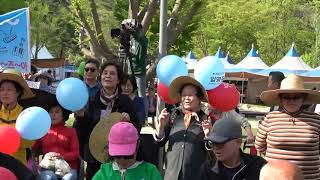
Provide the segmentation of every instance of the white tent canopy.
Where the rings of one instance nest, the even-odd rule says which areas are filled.
[[[38,51],[37,58],[35,58],[36,48],[36,46],[34,45],[31,50],[31,59],[52,59],[54,58],[50,53],[46,47],[44,46]]]
[[[268,75],[271,71],[280,71],[284,73],[286,75],[293,73],[299,75],[306,72],[310,70],[312,70],[312,68],[303,61],[297,51],[294,46],[294,44],[292,44],[292,46],[286,55],[279,61],[273,65],[269,68],[265,70],[258,72],[258,74]]]
[[[230,64],[228,61],[228,57],[225,57],[221,49],[221,47],[219,47],[215,55],[216,58],[222,61],[223,64],[225,69],[231,69],[234,65],[235,64]]]
[[[252,48],[245,58],[240,62],[234,66],[233,67],[229,72],[256,72],[256,71],[269,68],[262,60],[259,56],[256,49],[255,49],[253,45]]]
[[[194,69],[197,63],[197,60],[193,52],[191,51],[189,51],[188,55],[184,58],[183,58],[185,62],[187,65],[188,70],[193,69]]]

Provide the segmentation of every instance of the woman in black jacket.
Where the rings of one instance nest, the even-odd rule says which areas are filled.
[[[172,100],[179,102],[181,106],[173,109],[171,113],[170,113],[164,108],[159,116],[159,123],[157,130],[156,141],[158,141],[159,145],[163,145],[168,141],[168,146],[166,156],[166,170],[164,180],[199,180],[199,173],[201,164],[207,160],[207,152],[204,145],[204,137],[210,132],[211,126],[210,120],[206,114],[200,108],[201,101],[207,102],[207,95],[205,90],[199,82],[192,78],[187,76],[182,76],[175,79],[171,84],[169,88],[169,95]]]
[[[77,131],[80,147],[80,153],[83,159],[87,162],[86,179],[91,180],[95,173],[99,170],[101,163],[96,160],[92,155],[89,149],[89,141],[90,135],[92,131],[95,126],[100,120],[102,118],[109,115],[112,112],[121,112],[123,117],[122,121],[130,121],[137,129],[139,133],[141,128],[141,127],[137,118],[135,114],[134,108],[131,99],[126,95],[121,94],[120,81],[122,79],[123,73],[121,66],[116,62],[110,61],[103,64],[100,69],[100,79],[102,87],[93,100],[90,100],[87,107],[85,111],[80,112],[76,113],[76,119],[74,125]]]

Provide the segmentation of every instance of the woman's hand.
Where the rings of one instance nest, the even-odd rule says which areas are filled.
[[[212,127],[211,119],[209,116],[208,119],[203,121],[202,124],[202,128],[204,132],[206,138],[208,136],[211,131],[213,126]]]
[[[130,121],[130,117],[128,113],[124,112],[122,113],[120,114],[122,114],[122,118],[121,121],[129,122]]]
[[[167,123],[169,121],[169,117],[170,115],[167,111],[165,107],[161,112],[159,116],[158,132],[158,137],[161,137],[159,138],[163,137],[164,133],[164,127]]]
[[[161,112],[159,116],[159,126],[160,128],[164,128],[164,127],[168,121],[169,119],[169,115],[170,115],[167,111],[165,107]]]
[[[58,158],[62,158],[62,155],[59,153],[54,152],[50,152],[45,155],[48,156],[49,159]]]

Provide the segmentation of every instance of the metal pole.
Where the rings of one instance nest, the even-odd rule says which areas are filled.
[[[159,59],[166,55],[167,53],[167,14],[168,4],[167,0],[160,0],[160,18],[159,37]],[[158,125],[158,118],[161,111],[165,106],[164,101],[163,103],[158,95],[157,97],[157,109],[156,114],[155,127],[159,126]],[[162,174],[164,173],[163,164],[164,148],[160,148],[159,151],[159,161],[158,165],[159,169]],[[158,83],[159,85],[159,80]]]

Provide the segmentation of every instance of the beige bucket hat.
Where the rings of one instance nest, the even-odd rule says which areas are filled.
[[[1,74],[0,72],[0,82],[4,81],[5,80],[9,80],[15,82],[19,84],[23,90],[22,94],[20,99],[26,99],[31,98],[35,96],[32,92],[27,83],[23,78],[21,72],[18,71],[18,70],[11,68],[7,68],[9,69],[5,69]]]
[[[109,158],[108,151],[108,135],[111,128],[111,127],[122,119],[122,117],[121,113],[116,112],[112,112],[114,113],[110,113],[107,117],[101,118],[94,128],[90,136],[89,143],[89,148],[91,153],[95,159],[102,163],[104,163],[108,162]]]
[[[271,106],[280,104],[280,99],[279,95],[285,93],[300,93],[307,94],[307,96],[304,102],[304,104],[316,104],[320,103],[320,92],[313,90],[304,88],[304,82],[302,78],[296,75],[292,74],[290,74],[283,80],[282,80],[280,88],[281,89],[264,91],[260,96],[261,100],[267,105],[271,105]]]
[[[175,102],[180,102],[181,100],[181,98],[180,93],[181,89],[184,85],[191,84],[200,88],[201,89],[201,93],[204,95],[204,99],[199,99],[204,102],[208,102],[208,96],[206,91],[202,85],[198,81],[191,77],[187,76],[181,76],[173,80],[169,87],[169,95],[170,99],[174,101]]]

